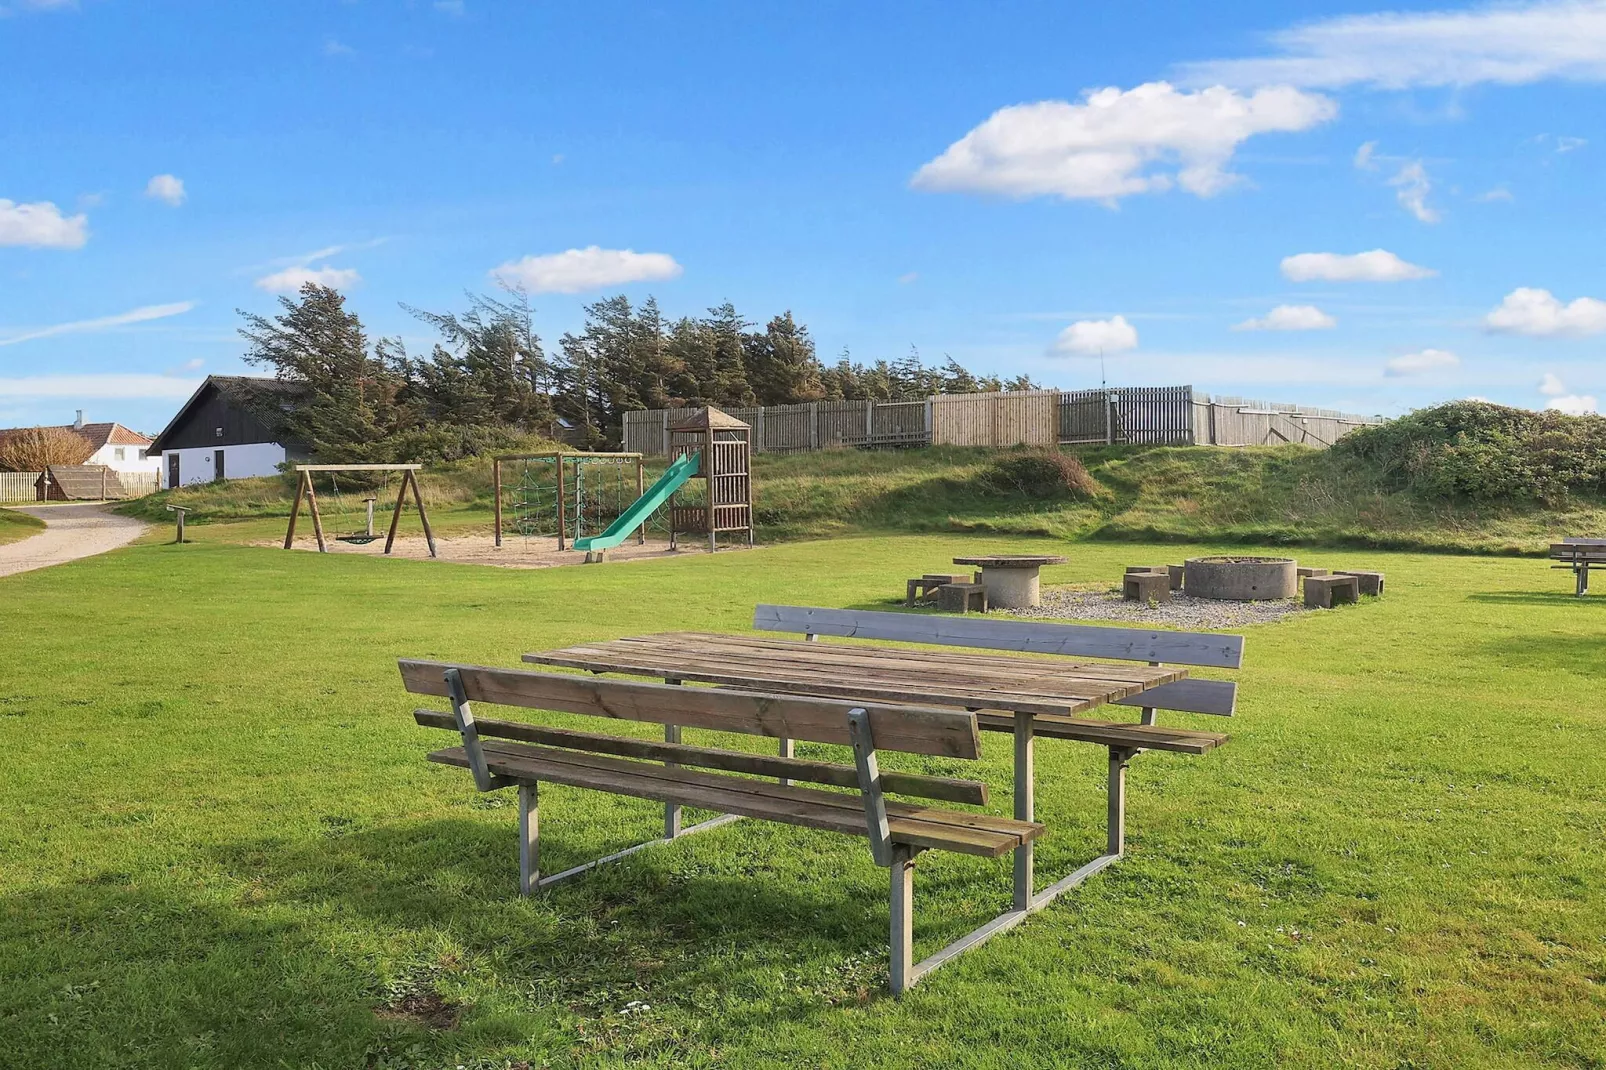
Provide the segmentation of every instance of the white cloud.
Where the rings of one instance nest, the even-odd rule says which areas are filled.
[[[84,398],[149,399],[184,399],[190,396],[200,384],[200,380],[149,374],[79,374],[67,375],[0,378],[0,397],[35,398],[71,397]]]
[[[1485,327],[1492,331],[1514,333],[1537,337],[1590,335],[1606,331],[1606,301],[1582,296],[1565,305],[1545,289],[1523,287],[1514,290],[1505,297],[1500,305],[1485,317]]]
[[[1272,309],[1266,316],[1248,319],[1234,326],[1234,330],[1300,331],[1330,329],[1336,327],[1336,319],[1312,305],[1279,305]]]
[[[1556,147],[1555,151],[1559,154],[1564,154],[1582,147],[1588,143],[1586,138],[1567,136],[1558,136],[1556,140]]]
[[[897,280],[900,284],[906,285],[911,284],[918,280],[919,276],[918,272],[911,271],[899,276]]]
[[[1283,258],[1280,267],[1284,276],[1292,281],[1360,281],[1387,282],[1427,278],[1437,275],[1437,271],[1404,261],[1393,253],[1381,248],[1356,254],[1304,253]]]
[[[1485,192],[1474,197],[1473,200],[1480,203],[1509,202],[1514,201],[1514,196],[1511,191],[1503,186],[1497,186]]]
[[[171,206],[176,207],[183,204],[187,197],[183,181],[172,174],[158,174],[150,179],[145,190],[146,196],[161,200]]]
[[[38,248],[80,248],[88,239],[87,215],[81,213],[70,217],[65,217],[53,202],[18,203],[0,197],[0,246],[20,246]]]
[[[362,280],[357,269],[344,269],[327,266],[312,267],[305,265],[295,265],[256,279],[254,284],[260,289],[274,293],[294,293],[307,283],[335,289],[346,289]]]
[[[1138,344],[1138,336],[1134,327],[1120,314],[1106,320],[1084,320],[1075,322],[1061,331],[1051,351],[1055,355],[1097,355],[1101,353],[1116,353],[1134,349]]]
[[[1164,82],[1153,82],[1125,91],[1113,87],[1087,91],[1081,103],[1047,101],[1003,107],[917,171],[910,184],[921,190],[994,194],[1022,198],[1053,195],[1068,199],[1086,198],[1112,202],[1130,194],[1167,190],[1174,184],[1200,197],[1211,196],[1240,180],[1227,169],[1239,144],[1258,133],[1301,131],[1332,119],[1339,109],[1331,99],[1285,87],[1271,87],[1244,96],[1221,86],[1185,93]]]
[[[576,293],[637,282],[671,280],[679,277],[684,269],[668,254],[605,249],[594,245],[583,249],[570,249],[561,253],[527,257],[503,264],[491,271],[491,276],[505,285],[520,287],[532,293]]]
[[[325,56],[332,57],[346,56],[355,54],[355,49],[332,37],[325,39],[321,50]]]
[[[1421,375],[1458,366],[1460,361],[1454,352],[1430,348],[1414,353],[1402,355],[1389,360],[1385,367],[1385,374],[1394,377]]]
[[[1376,170],[1376,164],[1373,158],[1378,142],[1374,140],[1363,143],[1356,151],[1353,158],[1353,164],[1357,169],[1368,170]]]
[[[1248,86],[1279,85],[1326,89],[1358,84],[1384,89],[1488,83],[1519,85],[1553,78],[1589,82],[1606,80],[1606,0],[1542,0],[1538,2],[1486,4],[1459,11],[1385,13],[1344,16],[1305,23],[1270,35],[1276,53],[1266,57],[1187,64],[1183,69],[1188,84]]]
[[[1552,398],[1546,405],[1546,410],[1555,410],[1570,415],[1581,415],[1598,412],[1598,402],[1596,397],[1592,395],[1569,395]]]
[[[1545,372],[1537,388],[1540,393],[1546,396],[1553,397],[1566,394],[1568,389],[1564,383],[1553,373]]]
[[[104,317],[71,322],[30,330],[0,338],[0,346],[7,346],[37,339],[66,334],[97,332],[117,327],[175,316],[190,311],[196,303],[189,301],[139,307],[127,312]]]
[[[1426,200],[1433,185],[1421,161],[1413,161],[1406,164],[1388,181],[1388,185],[1396,188],[1397,202],[1419,221],[1428,224],[1437,223],[1440,219],[1439,213],[1427,205]]]
[[[438,12],[459,18],[465,14],[465,0],[435,0],[433,7]]]

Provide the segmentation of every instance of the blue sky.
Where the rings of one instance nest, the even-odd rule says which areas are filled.
[[[74,410],[156,431],[203,374],[241,372],[238,310],[273,312],[274,290],[311,274],[341,286],[374,335],[425,336],[398,303],[449,311],[504,278],[526,284],[550,345],[601,295],[654,295],[675,316],[729,300],[755,320],[789,308],[811,328],[823,358],[922,356],[1072,388],[1098,383],[1101,351],[1111,383],[1167,385],[1385,414],[1466,395],[1532,407],[1592,408],[1606,396],[1606,2],[1382,8],[1359,4],[675,4],[281,0],[271,3],[0,0],[0,424],[69,421]]]

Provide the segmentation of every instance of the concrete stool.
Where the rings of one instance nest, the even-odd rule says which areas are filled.
[[[1185,568],[1181,565],[1167,565],[1165,566],[1127,566],[1125,570],[1126,574],[1150,573],[1168,575],[1169,589],[1174,591],[1182,589],[1184,580]]]
[[[1329,570],[1324,568],[1299,567],[1296,569],[1297,579],[1303,579],[1312,576],[1325,576],[1329,574]]]
[[[1153,601],[1162,603],[1171,601],[1171,589],[1169,572],[1129,572],[1123,578],[1123,600],[1145,602]]]
[[[973,582],[970,574],[925,574],[921,577],[906,580],[906,589],[905,606],[911,608],[919,601],[930,597],[935,590],[946,584]]]
[[[955,612],[965,615],[972,607],[985,614],[988,610],[986,590],[982,584],[974,583],[948,583],[937,588],[939,608],[944,612]]]
[[[1169,565],[1165,567],[1169,577],[1169,583],[1170,589],[1174,591],[1182,589],[1184,584],[1185,570],[1185,566],[1181,565]]]
[[[1385,574],[1381,572],[1341,570],[1334,575],[1352,577],[1358,581],[1360,594],[1376,596],[1380,597],[1383,593]]]
[[[1339,604],[1354,604],[1358,601],[1359,591],[1359,583],[1355,577],[1342,575],[1307,576],[1304,583],[1304,605],[1308,608],[1330,608]]]

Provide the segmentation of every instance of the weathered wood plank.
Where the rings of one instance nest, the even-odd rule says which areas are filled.
[[[1235,712],[1237,686],[1236,682],[1190,678],[1156,686],[1135,695],[1112,700],[1114,704],[1225,716],[1232,716]]]
[[[796,632],[941,645],[965,646],[1228,668],[1241,668],[1244,640],[1241,636],[982,619],[938,618],[924,615],[761,604],[755,608],[754,630]]]
[[[546,672],[402,659],[398,663],[406,690],[416,694],[446,696],[445,669],[458,667],[469,700],[515,706],[828,743],[849,743],[845,705],[825,698],[688,687],[633,681],[607,680]],[[980,756],[979,737],[974,715],[958,710],[875,703],[854,703],[866,707],[882,749],[968,759]]]
[[[491,719],[478,719],[475,724],[480,735],[634,758],[677,762],[684,765],[798,780],[844,788],[857,788],[858,779],[855,767],[813,760],[759,755],[725,749],[659,742]],[[974,805],[985,805],[988,800],[987,785],[978,781],[883,770],[882,787],[889,793]],[[453,716],[444,712],[420,709],[414,712],[415,721],[422,726],[454,730]]]
[[[495,773],[516,780],[545,781],[834,831],[863,837],[867,831],[858,794],[841,794],[813,788],[781,787],[777,784],[524,745],[487,744],[487,760]],[[1011,826],[1006,830],[978,828],[967,821],[944,822],[937,817],[948,812],[887,802],[890,835],[894,841],[993,858],[1042,833],[1042,825]],[[433,752],[430,761],[464,767],[467,760],[460,747]],[[951,812],[955,819],[968,819],[971,815]]]
[[[1093,720],[1040,715],[1034,718],[1034,732],[1038,736],[1094,743],[1102,745],[1201,755],[1225,743],[1229,737],[1224,734],[1175,729],[1157,725],[1125,724]],[[1014,732],[1014,720],[1010,714],[983,712],[977,714],[982,730],[1000,732]]]

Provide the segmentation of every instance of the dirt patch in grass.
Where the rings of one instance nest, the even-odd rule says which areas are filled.
[[[406,994],[376,1008],[375,1015],[383,1020],[400,1022],[424,1027],[434,1031],[450,1030],[457,1026],[461,1013],[460,1007],[447,1001],[436,992],[427,991]]]

